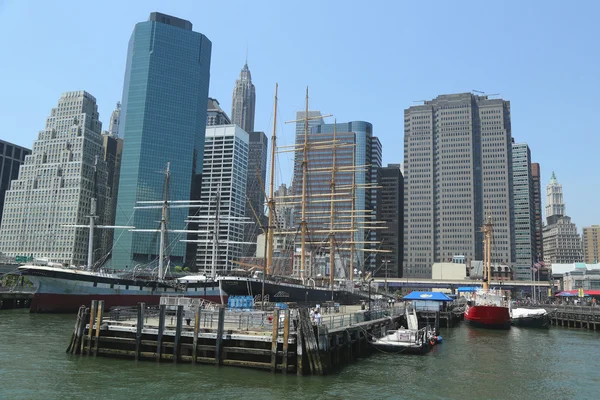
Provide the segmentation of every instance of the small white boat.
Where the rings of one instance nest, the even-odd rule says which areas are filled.
[[[393,352],[415,354],[425,354],[436,344],[442,341],[441,336],[436,336],[433,331],[432,331],[427,328],[423,328],[418,330],[408,329],[401,329],[388,331],[386,335],[371,342],[371,344],[377,349],[386,352]]]

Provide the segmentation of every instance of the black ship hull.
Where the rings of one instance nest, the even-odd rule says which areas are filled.
[[[361,300],[368,301],[368,295],[363,292],[337,288],[333,290],[326,288],[308,286],[285,282],[277,282],[270,279],[264,280],[264,290],[265,298],[270,302],[294,302],[300,304],[316,304],[328,301],[333,301],[345,305],[359,304]],[[221,285],[221,289],[229,296],[253,296],[262,295],[263,282],[260,278],[242,277],[220,277],[219,280]]]
[[[539,315],[531,316],[516,318],[511,318],[512,325],[520,327],[535,328],[547,329],[550,325],[550,318],[548,314]]]

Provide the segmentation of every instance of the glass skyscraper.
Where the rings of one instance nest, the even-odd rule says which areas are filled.
[[[158,201],[164,198],[164,172],[169,161],[171,174],[169,189],[169,200],[198,199],[202,168],[212,43],[202,34],[192,31],[192,24],[188,21],[159,13],[151,13],[149,20],[136,24],[129,43],[124,84],[119,134],[124,140],[116,218],[116,225],[132,225],[139,229],[159,229],[161,209],[138,209],[133,213],[138,201]],[[132,232],[125,230],[115,234],[112,262],[114,268],[156,262],[159,251],[159,232]],[[166,252],[173,264],[180,265],[185,262],[186,246],[180,240],[186,238],[180,234],[169,234]],[[189,210],[185,208],[171,208],[169,215],[169,229],[183,230]]]

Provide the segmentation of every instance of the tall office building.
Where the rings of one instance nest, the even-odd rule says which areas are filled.
[[[231,120],[227,115],[224,110],[221,109],[220,104],[216,99],[208,97],[207,116],[207,126],[223,125],[227,125],[231,124]]]
[[[512,263],[515,257],[513,230],[512,142],[511,131],[510,102],[499,99],[493,99],[468,93],[440,95],[433,100],[406,109],[404,115],[404,258],[407,276],[420,277],[431,277],[432,263],[451,261],[454,256],[463,256],[468,260],[483,259],[483,236],[480,229],[486,215],[491,216],[494,226],[494,245],[492,251],[492,261],[500,263]]]
[[[246,197],[246,215],[252,223],[245,225],[244,232],[244,241],[250,243],[256,243],[256,236],[262,232],[261,226],[267,225],[264,214],[265,204],[265,189],[267,162],[268,146],[268,139],[264,132],[249,132],[249,146],[247,172]],[[244,245],[244,256],[250,257],[256,253],[256,244],[250,245]],[[259,221],[256,218],[258,215]]]
[[[600,262],[600,225],[593,225],[588,227],[584,227],[582,231],[583,232],[582,237],[583,247],[584,263],[589,264],[596,264]]]
[[[558,263],[562,263],[566,264],[570,263],[581,262],[583,258],[581,243],[581,239],[577,231],[577,227],[566,214],[566,207],[563,197],[562,185],[558,181],[553,171],[549,184],[546,186],[546,219],[547,225],[543,227],[543,235],[544,261],[553,264]]]
[[[2,223],[0,230],[1,243],[0,250],[10,256],[25,255],[46,258],[54,262],[72,265],[84,265],[87,261],[89,229],[83,228],[71,228],[64,225],[88,225],[92,198],[97,197],[96,223],[104,225],[105,207],[110,200],[108,191],[106,165],[103,159],[103,145],[99,118],[95,97],[84,91],[62,93],[57,107],[52,109],[44,130],[40,131],[32,149],[32,154],[26,157],[17,178],[6,193]],[[101,238],[97,235],[94,249],[101,249]],[[95,261],[104,255],[95,252]]]
[[[518,280],[532,280],[532,267],[536,260],[535,235],[535,194],[530,150],[527,144],[522,143],[512,145],[514,204],[514,229],[516,256],[514,272],[514,278]]]
[[[117,102],[115,110],[112,112],[109,126],[108,135],[112,136],[113,137],[118,137],[119,133],[120,122],[121,104],[120,102]]]
[[[275,218],[275,225],[278,230],[285,230],[293,228],[293,212],[294,208],[293,204],[294,202],[291,197],[292,193],[291,187],[289,187],[285,184],[281,184],[275,191],[274,195],[275,199],[275,209],[276,213]]]
[[[112,113],[109,127],[109,131],[105,131],[102,135],[103,143],[103,160],[105,161],[107,169],[107,184],[110,195],[110,201],[105,210],[105,219],[107,224],[111,225],[115,224],[119,180],[123,146],[123,139],[118,137],[118,133],[120,122],[120,117],[121,105],[118,101],[116,107]],[[98,232],[101,236],[103,253],[108,258],[111,251],[114,239],[115,231],[111,229],[104,229]]]
[[[544,257],[543,244],[543,237],[542,232],[543,228],[541,202],[541,171],[539,163],[532,163],[531,166],[532,170],[533,186],[534,196],[535,218],[535,259],[538,261],[543,261]]]
[[[546,204],[545,208],[547,225],[551,225],[557,222],[558,219],[566,215],[566,208],[563,197],[562,185],[558,183],[557,179],[553,170],[550,181],[546,188]]]
[[[373,134],[372,124],[362,121],[333,124],[322,124],[314,126],[308,137],[309,143],[333,141],[334,126],[336,130],[336,139],[340,145],[336,150],[336,168],[342,168],[335,177],[339,193],[347,191],[352,182],[352,176],[350,172],[354,162],[357,167],[355,173],[355,210],[361,210],[362,215],[356,214],[354,240],[356,242],[355,267],[360,269],[371,268],[376,259],[363,250],[371,247],[366,243],[373,233],[366,227],[366,221],[376,218],[374,205],[376,201],[369,185],[377,183],[371,180],[377,176],[375,170],[381,167],[381,159],[376,155],[381,154],[380,142]],[[307,157],[310,172],[307,181],[307,191],[312,200],[331,192],[331,172],[323,172],[332,168],[332,148],[328,146],[315,146],[309,149]],[[301,196],[303,173],[302,174],[303,153],[297,150],[295,156],[293,187],[293,196]],[[321,217],[307,220],[309,231],[328,229],[328,222]],[[349,201],[337,200],[335,208],[338,213],[345,210],[347,216],[352,206],[350,196],[340,196]],[[312,202],[308,207],[309,213],[329,210],[329,204]],[[311,241],[326,241],[329,237],[328,233],[311,233]],[[347,242],[350,238],[347,233],[337,232],[335,238],[337,243]],[[296,132],[296,148],[304,142],[304,134]],[[348,228],[347,220],[339,218],[337,230]],[[300,207],[296,207],[294,219],[297,225],[301,220]]]
[[[246,132],[254,132],[255,106],[255,88],[252,82],[251,75],[247,63],[246,63],[241,71],[239,79],[236,80],[235,86],[233,91],[231,119],[233,124],[240,126]]]
[[[385,229],[378,230],[377,240],[380,244],[379,249],[389,251],[389,253],[377,253],[377,266],[384,266],[375,276],[403,277],[402,261],[403,259],[403,224],[404,220],[403,216],[404,186],[403,177],[401,173],[400,164],[388,164],[388,166],[379,168],[379,173],[377,207],[377,220],[385,222]]]
[[[139,229],[158,230],[161,217],[161,209],[142,209],[132,213],[138,201],[159,201],[165,198],[165,167],[170,163],[169,200],[199,199],[205,129],[207,120],[207,108],[211,52],[211,42],[202,34],[192,30],[192,24],[188,21],[159,13],[151,13],[149,20],[136,25],[131,37],[128,50],[121,111],[120,134],[124,141],[116,219],[117,225],[132,225]],[[159,252],[159,235],[155,233],[123,231],[119,233],[120,238],[114,247],[112,263],[114,268],[123,268],[129,265],[157,262]],[[186,247],[180,240],[186,237],[179,234],[168,236],[167,256],[174,265],[185,263]],[[183,230],[190,210],[183,208],[172,208],[169,213],[169,229]]]
[[[24,162],[27,155],[31,154],[31,150],[5,141],[0,140],[0,223],[2,218],[5,196],[5,192],[9,189],[11,181],[18,177],[20,167]]]
[[[207,126],[204,153],[204,167],[202,178],[201,200],[203,205],[199,212],[198,230],[207,232],[198,235],[199,242],[197,248],[196,265],[199,272],[210,273],[213,263],[213,255],[216,254],[215,264],[218,271],[230,270],[233,266],[232,261],[237,261],[242,255],[242,244],[244,233],[244,220],[246,204],[246,188],[248,160],[249,135],[237,125]],[[217,248],[214,253],[215,245],[212,234],[215,230],[215,218],[219,215]]]

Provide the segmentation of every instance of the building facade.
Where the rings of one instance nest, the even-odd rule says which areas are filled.
[[[138,210],[133,214],[134,208],[139,201],[159,201],[165,198],[165,167],[170,163],[169,200],[199,199],[205,128],[207,120],[207,106],[211,53],[211,42],[202,34],[192,30],[192,24],[188,21],[159,13],[151,13],[149,20],[136,25],[131,37],[128,50],[121,111],[120,134],[124,141],[118,196],[116,221],[117,225],[132,225],[139,229],[152,230],[159,229],[161,209]],[[129,265],[157,263],[159,251],[159,235],[155,233],[125,231],[119,234],[119,242],[114,245],[112,264],[113,268],[123,268]],[[172,263],[181,265],[186,262],[186,247],[180,235],[170,235],[167,254]],[[169,229],[183,230],[190,210],[183,208],[172,208],[169,213]]]
[[[584,227],[582,231],[583,255],[585,263],[594,264],[600,262],[600,225],[593,225],[588,227]]]
[[[232,108],[231,117],[232,123],[237,125],[247,132],[254,132],[255,106],[255,88],[252,82],[251,75],[247,63],[246,63],[241,71],[239,79],[236,80],[232,98]]]
[[[227,115],[224,110],[221,109],[220,104],[216,99],[209,97],[207,105],[207,126],[223,125],[227,125],[231,124],[231,120]]]
[[[403,277],[402,263],[403,259],[403,229],[404,221],[403,217],[404,209],[403,205],[404,197],[404,183],[399,164],[388,164],[388,166],[380,168],[378,185],[379,191],[377,202],[377,220],[385,222],[385,229],[378,230],[377,241],[379,243],[379,249],[389,251],[389,253],[377,253],[377,265],[380,266],[384,265],[384,269],[377,273],[376,276],[385,276],[387,268],[387,276],[392,277]]]
[[[231,269],[234,261],[238,261],[242,255],[242,243],[244,235],[244,229],[246,202],[246,189],[249,141],[249,135],[237,125],[207,126],[204,153],[204,167],[202,177],[201,202],[202,206],[199,211],[198,228],[201,232],[198,236],[198,241],[196,257],[196,266],[199,272],[210,273],[214,262],[217,271],[226,271]],[[214,237],[215,227],[218,231],[218,238],[216,242],[216,250]],[[215,223],[215,218],[218,214],[219,220],[218,224]]]
[[[123,139],[116,136],[109,131],[102,134],[103,146],[103,160],[105,161],[107,169],[107,184],[110,196],[110,201],[105,210],[106,215],[105,220],[108,225],[115,225],[118,190],[122,156],[123,146]],[[102,247],[109,250],[104,254],[109,258],[114,239],[115,231],[111,229],[104,229],[100,231],[102,238]],[[111,117],[111,124],[116,120]],[[118,115],[116,119],[118,125]]]
[[[541,182],[541,171],[539,163],[532,163],[531,165],[533,182],[535,217],[535,256],[538,261],[544,260],[543,241],[543,236],[542,232],[543,228],[542,207]]]
[[[512,147],[513,173],[514,213],[514,229],[516,256],[514,270],[516,280],[532,280],[532,268],[536,259],[535,236],[535,225],[536,221],[534,184],[531,164],[531,153],[527,144],[523,143],[515,143]]]
[[[566,207],[563,197],[562,185],[558,181],[554,172],[553,172],[549,183],[546,188],[546,219],[547,225],[543,227],[544,262],[554,264],[565,264],[581,262],[583,258],[581,240],[575,224],[571,222],[571,218],[566,215]]]
[[[256,243],[257,235],[262,232],[262,227],[268,225],[264,214],[265,204],[265,188],[267,164],[268,144],[268,139],[264,132],[249,132],[249,147],[247,173],[246,195],[247,199],[246,206],[246,216],[252,224],[245,224],[244,241],[250,243]],[[256,245],[244,245],[244,256],[249,257],[256,253]]]
[[[2,216],[6,191],[9,189],[11,181],[18,178],[19,170],[20,167],[24,162],[27,155],[31,154],[31,150],[5,141],[0,140],[0,223]]]
[[[480,229],[485,215],[490,215],[494,224],[494,237],[495,245],[492,251],[492,261],[508,264],[515,260],[514,236],[512,168],[512,148],[510,102],[503,100],[463,93],[439,96],[433,100],[406,109],[404,115],[404,258],[407,276],[420,277],[431,277],[431,267],[434,262],[446,262],[456,255],[464,255],[468,260],[483,259],[483,237]]]
[[[96,224],[105,224],[105,208],[110,202],[106,165],[103,159],[103,145],[100,122],[95,97],[84,91],[62,93],[56,108],[52,109],[44,130],[39,132],[30,155],[26,156],[17,178],[6,193],[0,236],[1,240],[0,251],[9,256],[30,255],[63,264],[83,266],[87,261],[89,229],[68,227],[64,225],[88,225],[92,198],[97,198]],[[96,236],[94,260],[100,259],[105,254],[97,254],[107,250],[101,248],[101,236]]]

